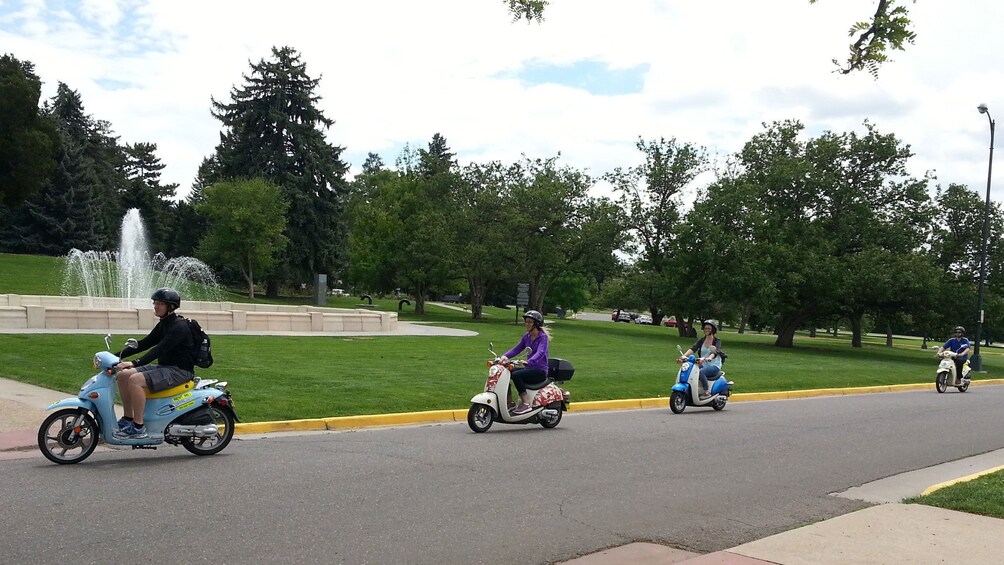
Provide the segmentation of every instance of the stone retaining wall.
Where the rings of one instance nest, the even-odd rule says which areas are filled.
[[[184,301],[179,313],[186,317],[198,320],[207,331],[288,332],[386,332],[397,330],[397,314],[393,312],[380,312],[362,309],[342,309],[308,306],[299,306],[221,302]],[[71,297],[0,294],[0,330],[33,329],[70,329],[148,330],[155,325],[156,320],[148,300],[140,300],[144,304],[131,306],[126,299],[87,297]]]

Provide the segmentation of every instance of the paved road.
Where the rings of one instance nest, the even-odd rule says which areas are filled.
[[[264,563],[548,563],[641,539],[702,552],[723,549],[864,507],[864,502],[829,495],[884,477],[1004,447],[998,428],[1004,409],[1004,386],[985,386],[964,394],[927,391],[730,404],[724,412],[690,409],[678,416],[666,409],[568,414],[558,429],[498,426],[479,436],[460,424],[239,440],[219,456],[199,459],[179,449],[97,453],[82,465],[59,467],[39,458],[0,462],[3,487],[0,537],[6,562],[61,563],[71,559],[85,563],[170,561]]]

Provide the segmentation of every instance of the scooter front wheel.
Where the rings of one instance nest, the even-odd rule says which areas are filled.
[[[673,391],[671,395],[670,402],[670,407],[673,413],[677,414],[681,413],[685,410],[686,406],[686,397],[684,393],[680,391]]]
[[[93,452],[98,442],[99,433],[96,423],[90,414],[76,409],[63,409],[48,416],[41,425],[38,434],[38,445],[43,455],[52,462],[59,464],[73,464],[84,460]],[[75,425],[79,417],[80,421],[79,427]]]
[[[937,374],[936,383],[936,389],[938,393],[944,393],[947,389],[948,373],[943,372]]]
[[[467,420],[470,428],[477,433],[482,433],[487,431],[492,425],[494,421],[494,412],[488,406],[481,404],[473,404],[469,410],[468,416]]]

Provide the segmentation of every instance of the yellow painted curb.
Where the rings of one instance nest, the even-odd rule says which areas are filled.
[[[986,470],[963,477],[937,484],[927,488],[921,494],[921,496],[927,496],[938,490],[960,483],[971,481],[981,476],[997,472],[997,471],[1004,470],[1004,466],[1000,466]]]
[[[421,412],[350,416],[299,420],[244,423],[235,424],[235,434],[247,434],[292,431],[317,431],[359,429],[374,427],[384,427],[388,426],[461,421],[465,421],[468,410],[444,410]]]
[[[235,434],[250,434],[274,432],[343,430],[379,427],[466,421],[468,409],[351,416],[267,422],[239,423],[235,425]],[[870,387],[840,388],[752,393],[733,393],[729,399],[733,402],[779,400],[814,397],[849,395],[916,390],[935,389],[933,383],[874,386]],[[627,410],[668,407],[669,397],[572,402],[568,411],[583,412],[588,411]],[[981,385],[1004,384],[1004,379],[986,379],[971,382],[971,386]]]

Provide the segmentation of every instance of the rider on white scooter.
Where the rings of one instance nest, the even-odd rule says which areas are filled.
[[[544,320],[542,314],[535,310],[527,310],[523,316],[526,332],[512,349],[502,355],[501,361],[504,365],[510,358],[523,352],[526,348],[530,348],[530,354],[526,360],[524,367],[512,371],[512,378],[520,397],[520,404],[511,411],[513,415],[525,414],[531,410],[530,403],[527,393],[528,385],[532,386],[543,383],[547,379],[548,371],[548,359],[549,337],[544,328]]]
[[[681,360],[698,353],[700,358],[704,360],[699,374],[700,384],[699,398],[703,400],[708,398],[709,380],[714,380],[722,371],[722,362],[724,354],[721,349],[721,340],[717,337],[718,321],[709,318],[702,323],[703,336],[698,339],[688,350],[681,355]]]
[[[965,336],[965,329],[962,325],[954,327],[954,337],[950,339],[944,344],[943,349],[947,349],[957,354],[954,359],[956,369],[956,374],[962,379],[966,374],[964,371],[964,366],[968,358],[971,343]]]

